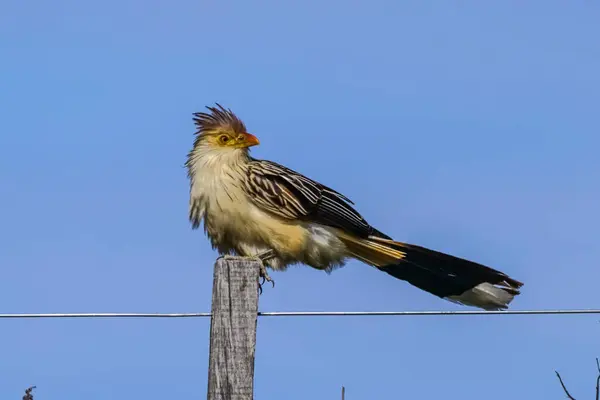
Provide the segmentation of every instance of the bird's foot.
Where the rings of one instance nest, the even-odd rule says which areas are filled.
[[[259,283],[258,281],[259,294],[262,294],[262,287],[265,282],[271,282],[272,284],[273,289],[275,285],[275,282],[269,275],[264,264],[261,261],[261,265],[259,271],[259,278],[258,276]],[[262,279],[262,284],[260,281],[261,277]]]
[[[271,282],[274,289],[275,282],[269,275],[267,271],[265,266],[265,262],[274,257],[276,253],[272,250],[268,250],[253,256],[260,261],[259,277],[258,278],[259,280],[258,284],[259,290],[259,294],[262,294],[262,287],[265,282]],[[262,278],[262,283],[260,282],[260,278]]]

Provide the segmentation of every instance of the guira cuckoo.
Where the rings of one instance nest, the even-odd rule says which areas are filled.
[[[270,282],[265,266],[275,270],[284,270],[290,265],[298,263],[329,272],[335,268],[343,266],[350,259],[356,259],[407,282],[420,289],[447,300],[488,310],[505,309],[519,291],[522,283],[499,271],[477,263],[415,245],[396,241],[372,226],[353,207],[352,201],[337,191],[275,162],[250,157],[249,148],[259,144],[257,137],[247,131],[244,123],[230,110],[216,103],[216,107],[206,107],[210,111],[194,113],[195,139],[186,161],[190,186],[189,219],[194,230],[202,223],[213,248],[226,257],[251,257],[261,260],[261,276]]]

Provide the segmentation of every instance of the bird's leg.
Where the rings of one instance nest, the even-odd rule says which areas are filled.
[[[266,282],[271,282],[273,287],[275,286],[275,282],[269,275],[266,269],[265,264],[267,261],[275,256],[275,252],[272,250],[268,250],[258,254],[254,257],[260,261],[259,278],[263,278],[263,281],[258,283],[260,293],[262,293],[262,285]]]

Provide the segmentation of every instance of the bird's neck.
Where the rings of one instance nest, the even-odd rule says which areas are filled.
[[[200,176],[207,177],[211,176],[215,178],[228,171],[238,171],[245,170],[246,165],[251,161],[249,154],[248,149],[217,148],[200,144],[193,149],[189,156],[187,164],[188,168],[188,172],[193,183],[194,179]]]

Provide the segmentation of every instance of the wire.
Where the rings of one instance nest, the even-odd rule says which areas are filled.
[[[559,309],[555,310],[523,310],[489,311],[480,310],[472,311],[338,311],[326,311],[272,312],[258,312],[258,316],[265,317],[287,317],[310,316],[318,317],[323,316],[426,316],[462,316],[485,315],[550,315],[583,314],[600,314],[600,309]],[[203,313],[47,313],[27,314],[23,313],[19,314],[0,314],[0,319],[37,318],[181,318],[210,317],[211,313],[205,312]]]
[[[201,317],[210,317],[212,313],[46,313],[48,314],[41,313],[33,314],[0,314],[0,319],[27,318],[178,318]]]
[[[401,311],[347,312],[271,312],[259,313],[260,316],[455,316],[459,315],[463,316],[474,315],[544,315],[577,314],[600,314],[600,309],[574,309],[572,310],[518,310],[496,311],[486,311],[482,310],[470,311]]]

